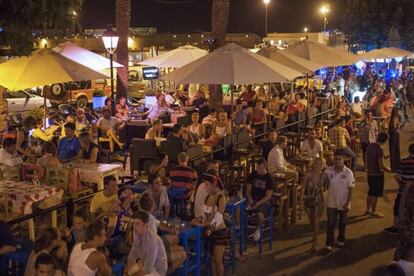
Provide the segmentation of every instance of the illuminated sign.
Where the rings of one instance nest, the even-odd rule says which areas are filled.
[[[143,79],[145,80],[149,80],[158,79],[159,77],[159,71],[157,67],[143,67],[142,71],[143,73]]]

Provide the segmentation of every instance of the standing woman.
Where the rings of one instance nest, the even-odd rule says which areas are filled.
[[[325,162],[321,157],[317,157],[312,162],[310,170],[307,175],[304,181],[305,185],[304,200],[305,209],[313,229],[313,239],[312,246],[310,252],[315,252],[318,244],[319,224],[322,213],[324,209],[324,197],[323,193],[326,188],[329,181],[326,174],[322,173],[325,167]]]
[[[395,172],[397,166],[400,160],[400,138],[399,134],[401,126],[400,121],[400,113],[398,108],[394,107],[392,110],[391,116],[388,127],[389,141],[390,164],[391,172]]]
[[[22,124],[23,126],[17,131],[16,136],[16,149],[19,154],[25,157],[29,157],[33,156],[29,149],[29,139],[30,131],[34,128],[36,124],[36,120],[33,116],[29,116],[24,119]]]

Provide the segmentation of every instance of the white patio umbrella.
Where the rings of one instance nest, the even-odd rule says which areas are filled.
[[[310,61],[321,65],[325,67],[335,67],[340,66],[351,65],[362,59],[358,56],[326,45],[319,43],[305,40],[294,45],[285,50],[288,54],[292,54],[301,57]]]
[[[275,82],[287,82],[304,75],[302,73],[257,54],[252,53],[248,50],[234,44],[230,43],[201,58],[178,69],[164,76],[163,79],[182,84],[194,83],[211,84],[227,84],[234,85]]]
[[[298,56],[289,53],[283,50],[279,50],[275,48],[262,48],[256,53],[268,58],[274,61],[304,74],[311,74],[321,68],[325,67],[325,66],[313,62]]]
[[[140,64],[142,65],[153,66],[161,68],[179,68],[204,56],[208,53],[206,51],[191,45],[186,45],[159,55],[143,61]]]
[[[412,52],[397,48],[393,47],[389,47],[391,48],[387,48],[375,49],[370,51],[362,55],[361,56],[362,59],[368,61],[379,59],[390,59],[394,58],[412,56],[414,53]]]
[[[96,71],[102,71],[106,69],[110,68],[110,60],[101,55],[97,54],[93,52],[83,48],[71,42],[66,42],[58,45],[52,49],[54,51],[76,62],[92,69]],[[118,63],[114,61],[112,66],[115,68],[121,67],[125,67],[123,65]]]
[[[0,64],[0,85],[12,91],[22,90],[34,87],[47,85],[51,84],[78,81],[83,81],[97,79],[105,79],[109,77],[74,61],[49,49],[40,49],[35,51],[29,56],[20,57]],[[44,104],[45,112],[46,115],[46,104]]]

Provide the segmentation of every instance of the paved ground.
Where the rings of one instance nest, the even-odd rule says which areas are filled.
[[[347,240],[347,246],[327,255],[323,249],[325,239],[326,221],[326,215],[321,219],[320,250],[314,254],[307,253],[311,245],[312,231],[305,216],[295,226],[291,226],[286,234],[282,234],[273,241],[273,251],[265,251],[261,258],[257,256],[255,248],[249,248],[247,261],[238,263],[236,275],[309,275],[327,275],[331,276],[340,275],[381,275],[385,265],[392,259],[397,241],[397,237],[383,232],[383,228],[391,225],[393,220],[392,212],[393,204],[397,189],[397,184],[392,174],[386,174],[385,193],[384,197],[379,203],[378,210],[385,215],[383,219],[364,217],[366,195],[368,190],[365,173],[359,170],[356,174],[356,183],[352,203],[352,209],[348,217],[348,225],[346,230]],[[410,122],[404,127],[401,134],[401,156],[406,157],[408,145],[414,142],[414,130],[413,115]]]

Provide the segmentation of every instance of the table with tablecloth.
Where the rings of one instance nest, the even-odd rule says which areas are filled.
[[[59,204],[62,200],[63,194],[64,192],[61,188],[53,186],[43,186],[30,182],[22,182],[4,181],[0,183],[0,193],[7,194],[8,200],[8,206],[12,211],[13,213],[18,214],[26,215],[32,213],[32,207],[34,203],[43,201],[49,199],[53,199],[55,204]],[[33,219],[29,219],[29,235],[31,239],[35,238],[34,230],[34,226]],[[57,227],[57,222],[56,211],[52,211],[52,227]]]

